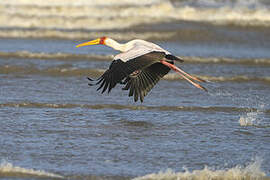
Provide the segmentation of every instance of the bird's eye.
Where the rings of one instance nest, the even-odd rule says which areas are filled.
[[[101,37],[100,40],[100,44],[105,44],[106,37]]]

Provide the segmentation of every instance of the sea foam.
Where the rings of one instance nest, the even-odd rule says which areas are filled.
[[[20,29],[22,28],[26,31],[32,30],[36,28],[44,30],[45,36],[48,30],[53,30],[57,29],[66,30],[107,30],[123,29],[145,24],[152,24],[176,21],[182,20],[200,22],[207,22],[215,24],[234,24],[244,26],[258,26],[270,26],[270,10],[264,6],[256,6],[256,8],[250,8],[253,4],[248,5],[238,4],[226,5],[214,7],[215,6],[193,6],[192,4],[176,5],[168,0],[156,0],[148,1],[144,0],[139,2],[123,0],[119,1],[112,0],[106,1],[101,0],[91,1],[84,0],[74,1],[66,1],[62,0],[54,1],[48,1],[11,0],[7,1],[0,1],[0,27],[5,28],[12,29],[16,28]]]
[[[264,127],[268,127],[268,125],[263,122],[265,118],[264,119],[265,111],[268,111],[264,109],[266,108],[265,107],[264,105],[260,105],[258,109],[254,110],[255,111],[248,112],[245,114],[240,116],[239,122],[240,126],[251,126]]]
[[[189,179],[196,180],[210,180],[208,179],[215,180],[235,180],[252,179],[256,180],[264,178],[266,175],[261,169],[261,165],[263,160],[260,158],[255,158],[254,162],[250,163],[246,167],[242,167],[239,165],[236,166],[228,169],[220,170],[215,170],[208,167],[203,168],[205,169],[200,170],[188,171],[186,168],[184,172],[175,172],[171,170],[168,170],[164,172],[155,173],[146,175],[141,177],[134,178],[133,180],[191,180]]]
[[[3,177],[35,177],[50,178],[57,179],[61,179],[65,178],[63,176],[52,173],[46,172],[42,170],[38,170],[23,168],[24,167],[15,166],[12,164],[8,162],[2,162],[0,165],[0,178]]]

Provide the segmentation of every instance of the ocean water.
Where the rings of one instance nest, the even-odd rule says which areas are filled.
[[[32,1],[27,0],[0,1],[0,179],[14,180],[19,179],[29,180],[46,179],[94,180],[99,179],[169,180],[196,179],[202,180],[215,179],[270,179],[270,17],[270,3],[265,0],[170,0],[144,0],[136,2],[125,0],[90,1],[86,0],[69,1],[63,0]],[[171,72],[158,83],[145,98],[143,103],[136,102],[118,85],[110,94],[97,92],[95,87],[89,87],[87,77],[97,78],[108,68],[113,57],[117,52],[107,47],[97,46],[74,48],[77,44],[105,35],[123,43],[135,38],[144,39],[158,44],[186,62],[175,64],[193,75],[208,80],[203,84],[209,92],[201,91],[183,80],[175,73]]]

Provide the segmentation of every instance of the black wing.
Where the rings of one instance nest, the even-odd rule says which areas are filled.
[[[99,90],[102,88],[103,88],[102,93],[104,93],[108,88],[108,94],[111,90],[111,89],[115,87],[117,83],[121,83],[122,80],[127,76],[134,71],[134,68],[133,68],[129,66],[124,62],[120,60],[113,60],[108,70],[106,70],[104,74],[100,76],[97,80],[98,81],[95,85],[101,84],[100,85],[97,90]],[[89,78],[88,78],[91,82],[93,80]],[[94,85],[89,83],[90,87],[92,85]]]
[[[148,93],[160,79],[170,71],[170,68],[160,63],[155,63],[143,69],[139,72],[137,76],[129,76],[125,79],[124,83],[126,84],[123,90],[129,90],[129,96],[134,96],[134,99],[135,103],[138,99],[138,97],[140,97],[140,101],[143,102],[144,98]]]
[[[89,83],[90,87],[92,85],[100,85],[97,90],[98,90],[102,89],[102,93],[104,93],[108,88],[108,94],[111,90],[111,89],[115,87],[117,83],[121,83],[124,79],[134,72],[135,72],[142,69],[152,65],[152,64],[157,62],[166,56],[164,52],[151,52],[149,53],[148,53],[125,62],[119,59],[117,60],[113,60],[108,70],[106,70],[104,74],[96,80],[98,81],[98,82],[94,84]],[[91,81],[93,80],[89,78],[87,78]]]

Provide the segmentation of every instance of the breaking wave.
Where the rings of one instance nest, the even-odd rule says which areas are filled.
[[[270,82],[270,77],[259,77],[243,75],[233,76],[227,76],[229,77],[221,76],[215,76],[197,75],[193,75],[196,76],[207,81],[220,82],[248,82],[252,81],[261,82],[269,84]],[[179,75],[174,73],[171,73],[164,76],[164,79],[169,80],[177,80],[179,79]]]
[[[113,54],[109,55],[83,54],[79,54],[61,53],[45,53],[24,51],[10,52],[6,52],[0,51],[0,58],[7,58],[28,59],[47,59],[68,60],[85,60],[106,61],[110,61],[112,60],[114,56]],[[230,64],[249,65],[253,65],[270,66],[270,59],[266,58],[261,58],[251,59],[245,58],[247,59],[238,59],[219,57],[185,57],[181,56],[182,59],[184,59],[185,63],[201,63],[222,64]]]
[[[107,35],[116,38],[121,35],[116,33],[109,34],[108,31],[120,30],[147,24],[157,24],[167,22],[172,22],[182,20],[200,22],[208,22],[214,24],[250,26],[270,26],[270,8],[258,0],[245,3],[238,1],[231,1],[227,3],[223,1],[208,3],[202,0],[196,1],[181,1],[157,0],[133,2],[125,0],[117,1],[113,0],[105,1],[100,0],[94,1],[80,0],[75,2],[62,0],[54,1],[50,0],[45,2],[41,0],[34,1],[22,0],[0,1],[0,27],[4,29],[0,33],[0,37],[47,37],[70,38],[81,38],[101,36],[92,31],[106,31]],[[143,33],[135,34],[137,38],[148,39],[147,36],[151,37],[156,35],[150,32],[146,34]],[[162,35],[165,37],[174,35],[167,32]]]
[[[267,122],[266,114],[270,112],[269,111],[265,109],[264,105],[260,105],[259,107],[255,109],[249,110],[249,112],[247,112],[240,116],[239,121],[240,126],[244,126],[244,127],[248,126],[252,126],[262,128],[266,128],[270,127],[268,120]]]
[[[101,69],[85,67],[76,67],[69,64],[65,65],[61,65],[44,68],[41,68],[32,64],[29,66],[15,65],[12,64],[8,65],[0,65],[0,70],[2,74],[38,74],[52,76],[92,76],[96,77],[100,75],[105,71],[105,69]],[[30,59],[49,60],[72,61],[110,61],[113,59],[113,55],[78,54],[62,53],[53,53],[31,52],[27,51],[7,52],[0,52],[0,57],[5,59],[14,58],[18,61],[21,59]],[[253,66],[270,66],[270,59],[235,59],[231,58],[201,57],[182,57],[185,61],[185,63],[198,64],[198,63],[205,64],[209,63],[212,64],[235,64]],[[194,75],[199,77],[208,81],[221,82],[246,82],[253,81],[260,82],[268,84],[270,83],[270,76],[253,76],[245,75],[223,76],[199,75]],[[180,76],[174,73],[169,73],[162,79],[167,80],[181,80]]]
[[[155,40],[170,39],[174,37],[178,33],[174,32],[115,32],[101,31],[97,32],[87,31],[69,31],[57,29],[27,28],[20,28],[14,27],[16,28],[0,28],[0,37],[3,38],[8,38],[6,37],[13,38],[49,38],[70,39],[89,39],[89,37],[94,38],[96,38],[101,37],[105,35],[112,38],[120,40],[129,40],[137,38],[142,39],[150,39]],[[1,23],[0,21],[0,25],[1,27]]]
[[[35,108],[53,108],[57,109],[60,108],[75,108],[96,109],[117,109],[122,110],[120,109],[139,110],[149,110],[170,111],[190,111],[211,112],[245,112],[248,110],[257,111],[257,109],[255,108],[248,108],[250,109],[240,107],[236,107],[216,106],[207,107],[195,106],[146,106],[142,105],[138,106],[134,105],[130,105],[110,104],[97,104],[93,105],[89,104],[62,104],[50,103],[28,102],[23,102],[19,103],[11,102],[9,103],[4,103],[0,104],[0,107],[14,107]],[[264,113],[270,113],[270,109],[266,109]]]
[[[208,179],[215,180],[224,180],[251,179],[249,180],[256,179],[261,179],[265,178],[265,174],[261,169],[262,159],[256,157],[255,161],[246,166],[247,167],[235,166],[235,167],[223,170],[217,170],[206,167],[202,170],[200,170],[188,171],[186,168],[185,172],[175,172],[171,170],[168,170],[164,172],[155,173],[146,175],[141,177],[134,178],[133,180],[179,180],[177,179],[186,180],[210,180]]]
[[[158,173],[149,174],[144,176],[133,178],[133,180],[179,180],[177,179],[186,180],[206,180],[210,179],[215,180],[224,180],[247,179],[267,179],[266,174],[261,170],[261,166],[264,159],[256,157],[254,161],[243,167],[239,165],[231,168],[225,169],[220,169],[220,170],[207,167],[201,170],[196,170],[190,171],[184,168],[184,172],[175,172],[169,169],[166,171],[162,171]],[[65,177],[53,173],[49,173],[42,170],[37,170],[24,168],[17,166],[15,166],[10,163],[6,162],[2,162],[0,165],[0,178],[8,178],[13,177],[18,178],[51,179],[65,179]],[[116,177],[112,177],[92,176],[85,176],[72,176],[67,178],[70,179],[119,179]]]
[[[33,66],[28,67],[28,66],[22,67],[24,66],[8,65],[5,65],[0,67],[1,74],[20,74],[29,75],[34,74],[52,76],[88,76],[95,77],[99,76],[106,71],[104,70],[106,69],[100,69],[80,68],[67,65],[67,67],[64,65],[57,66],[55,67],[51,67],[43,69]],[[254,81],[263,83],[268,84],[270,84],[270,76],[260,77],[243,75],[229,76],[228,77],[224,76],[218,76],[200,75],[196,75],[192,74],[195,76],[210,82],[247,82]],[[163,77],[163,80],[182,80],[180,76],[178,74],[174,73],[169,73]]]
[[[73,61],[77,59],[78,60],[84,59],[85,60],[94,60],[98,61],[101,60],[107,61],[111,61],[113,57],[113,55],[97,55],[91,54],[93,55],[82,54],[78,54],[60,53],[42,53],[36,52],[22,51],[19,51],[15,52],[0,52],[0,56],[1,58],[5,58],[30,59],[48,59],[67,60],[71,60]]]
[[[6,162],[2,162],[0,165],[0,178],[9,177],[18,177],[23,178],[21,177],[27,178],[25,177],[32,178],[42,178],[59,179],[64,179],[64,177],[60,175],[55,174],[46,172],[42,170],[37,170],[24,168],[17,166],[15,166],[10,163]]]
[[[241,126],[257,126],[255,125],[259,123],[261,119],[258,119],[258,115],[259,117],[261,113],[262,115],[262,112],[258,111],[254,112],[249,112],[245,115],[242,115],[239,120],[240,127]]]

